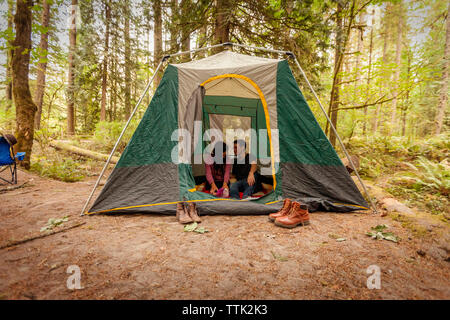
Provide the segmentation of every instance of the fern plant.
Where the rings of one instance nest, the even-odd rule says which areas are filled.
[[[445,159],[438,163],[431,161],[423,157],[419,157],[415,164],[404,162],[405,165],[413,170],[402,174],[394,179],[398,182],[408,184],[406,185],[411,186],[416,190],[425,189],[437,191],[443,195],[448,196],[450,192],[450,166],[447,159]]]

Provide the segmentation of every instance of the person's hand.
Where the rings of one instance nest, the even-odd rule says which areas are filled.
[[[210,193],[214,195],[215,195],[218,190],[218,189],[215,183],[214,182],[211,186],[211,188]]]
[[[227,183],[224,183],[223,186],[224,189],[228,189],[229,191],[229,187]]]
[[[253,173],[251,171],[248,176],[247,183],[248,181],[249,186],[253,186],[255,183],[255,178]]]

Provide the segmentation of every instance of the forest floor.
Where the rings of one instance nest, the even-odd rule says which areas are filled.
[[[74,184],[49,179],[27,172],[19,171],[19,183],[30,181],[22,188],[0,193],[0,245],[38,233],[49,219],[67,216],[69,220],[54,230],[80,222],[86,222],[82,226],[0,250],[0,299],[450,299],[449,258],[450,235],[448,224],[413,214],[408,217],[392,213],[385,216],[362,212],[342,214],[320,212],[311,214],[311,225],[290,230],[277,227],[264,216],[203,216],[201,224],[209,233],[184,232],[183,226],[177,223],[174,216],[144,215],[100,215],[80,217],[79,213],[95,181],[94,175]],[[370,238],[365,233],[381,223],[401,239],[398,243]],[[66,284],[69,276],[66,269],[75,264],[81,269],[81,290],[69,290]],[[381,289],[367,288],[368,269],[372,264],[380,267]]]

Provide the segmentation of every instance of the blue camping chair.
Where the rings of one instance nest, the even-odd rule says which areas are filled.
[[[17,169],[16,160],[20,161],[24,160],[25,152],[18,152],[15,156],[14,154],[13,145],[17,142],[13,135],[6,135],[4,136],[0,136],[0,173],[9,170],[11,175],[11,179],[9,180],[0,177],[0,179],[10,184],[17,184]]]

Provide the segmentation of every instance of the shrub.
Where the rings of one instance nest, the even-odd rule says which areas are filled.
[[[99,149],[103,152],[108,153],[112,150],[124,127],[125,123],[116,121],[112,122],[106,122],[105,121],[97,123],[94,135],[94,141]],[[137,125],[136,121],[132,121],[126,131],[117,149],[117,153],[122,153],[130,139],[132,135],[136,129]]]
[[[419,157],[416,164],[408,163],[404,163],[413,171],[403,172],[397,177],[393,179],[396,181],[405,184],[405,185],[418,191],[423,190],[438,192],[443,195],[448,196],[450,192],[450,166],[446,159],[438,163],[436,163],[424,157]]]
[[[31,171],[35,172],[40,175],[59,180],[66,182],[74,182],[82,180],[84,176],[80,167],[80,165],[71,158],[58,158],[50,160],[43,156],[34,159],[31,165]]]
[[[38,144],[43,153],[44,152],[46,151],[49,145],[50,140],[55,139],[56,139],[58,135],[57,133],[53,133],[47,128],[42,127],[40,130],[36,130],[34,134],[34,139]]]
[[[4,101],[0,100],[0,131],[11,132],[13,132],[15,127],[15,109],[16,108],[12,107],[8,110],[6,110],[5,105],[6,104]]]

